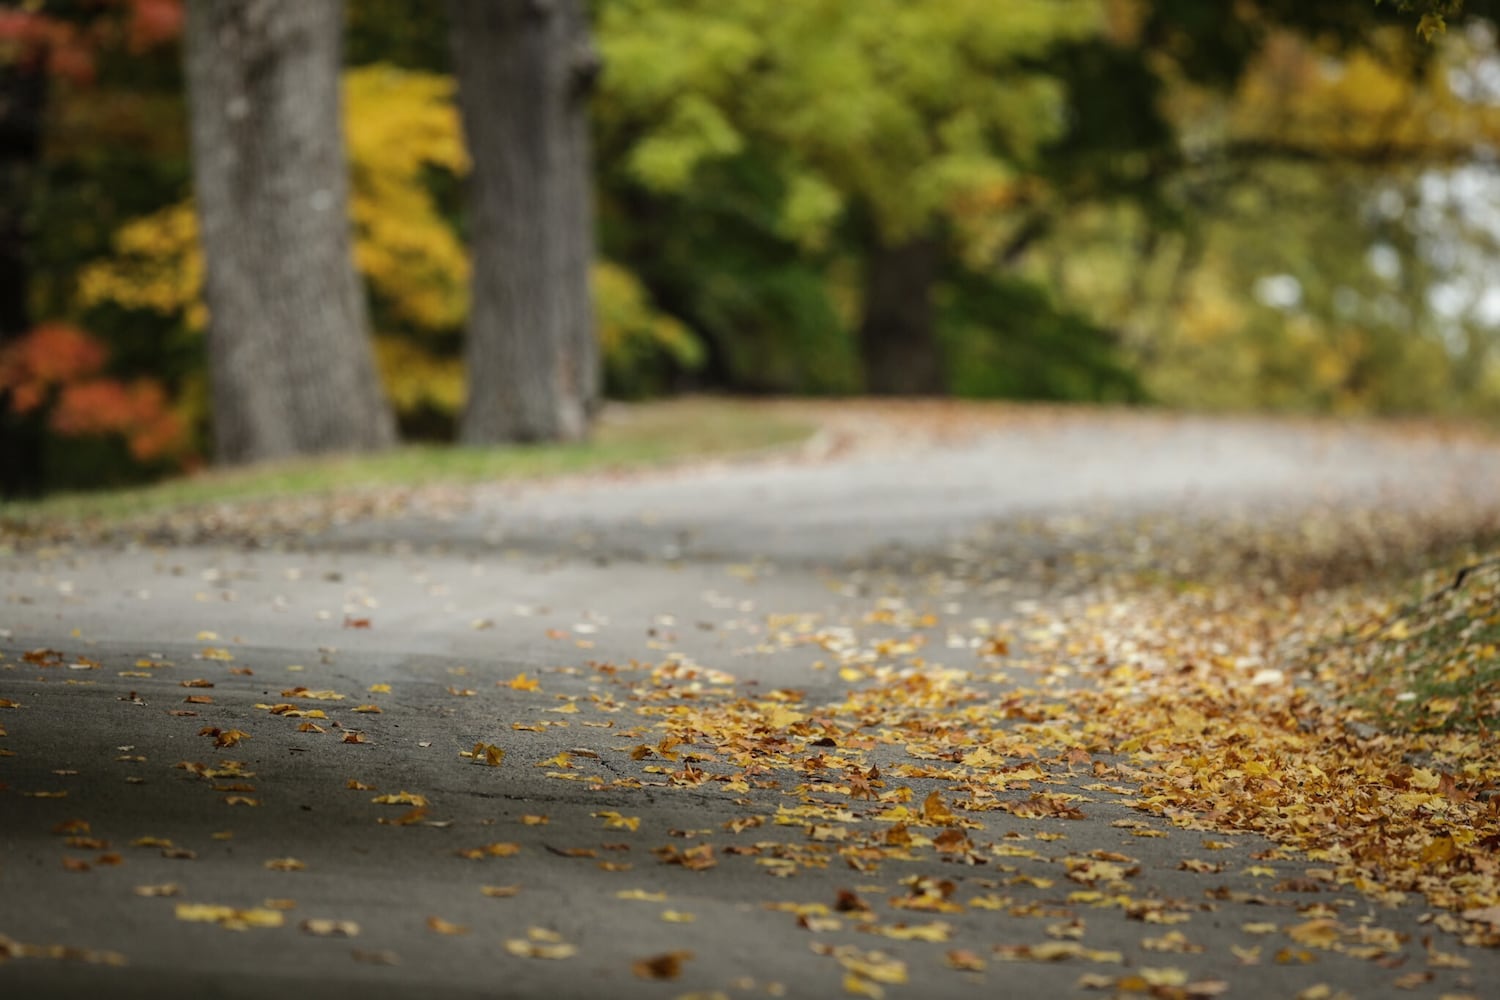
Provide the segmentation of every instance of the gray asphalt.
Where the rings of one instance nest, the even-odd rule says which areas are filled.
[[[0,700],[0,839],[0,997],[265,997],[287,989],[323,996],[835,996],[880,986],[875,950],[904,962],[906,983],[884,983],[886,996],[1101,995],[1083,976],[1109,976],[1112,990],[1174,995],[1167,966],[1240,997],[1291,996],[1322,982],[1357,997],[1489,994],[1500,968],[1494,952],[1465,950],[1469,969],[1430,965],[1421,942],[1435,933],[1419,903],[1390,908],[1329,885],[1272,893],[1269,885],[1304,875],[1305,860],[1257,857],[1272,846],[1252,836],[1229,836],[1212,875],[1178,869],[1213,836],[1132,811],[1126,790],[1081,792],[1083,819],[1024,819],[1003,811],[966,815],[986,864],[954,864],[931,849],[853,869],[837,848],[890,827],[871,815],[888,807],[818,790],[805,772],[769,769],[748,787],[682,779],[685,752],[716,774],[724,763],[689,738],[671,760],[630,750],[662,740],[659,724],[728,697],[779,698],[807,717],[846,695],[836,664],[882,640],[926,639],[926,668],[973,666],[973,640],[997,622],[1061,600],[1067,583],[1054,569],[1089,544],[1086,526],[1125,525],[1142,516],[1255,521],[1306,508],[1492,512],[1500,498],[1500,448],[1470,437],[1302,423],[1081,413],[1024,418],[940,447],[901,442],[831,456],[774,458],[648,474],[474,490],[461,504],[417,505],[395,516],[349,520],[258,545],[110,543],[0,549]],[[1312,903],[1406,936],[1379,962],[1244,931],[1244,924],[1295,925]],[[1068,896],[1095,887],[1062,878],[1063,860],[1096,852],[1140,866],[1119,891],[1140,905],[1099,907]],[[912,758],[885,744],[863,750],[843,732],[828,751],[871,762],[919,803],[944,780],[888,776]],[[220,904],[283,923],[242,929],[178,919],[179,904]],[[1074,940],[1090,957],[1006,963],[994,948]],[[912,878],[951,882],[952,911],[912,908]],[[326,712],[321,734],[259,707],[285,703]],[[872,929],[947,922],[946,941],[903,940]],[[674,979],[641,978],[636,961],[686,951]],[[402,790],[426,797],[427,813],[401,826],[407,807],[370,801]],[[1164,954],[1141,945],[1176,929],[1203,951]],[[712,869],[662,862],[707,842],[717,850]],[[309,934],[305,920],[356,921],[357,937]],[[513,954],[505,942],[574,946],[565,958]],[[854,814],[776,820],[810,799]],[[506,752],[496,768],[459,756],[479,742]],[[988,961],[983,972],[952,968],[946,953],[962,948]],[[836,911],[841,889],[858,894],[873,915]],[[236,746],[216,747],[208,728],[250,734]],[[1049,767],[1061,790],[1098,780]],[[512,856],[462,854],[495,842],[520,845]],[[806,758],[810,736],[791,734],[786,753]],[[171,884],[177,896],[140,896],[136,887]],[[431,918],[468,928],[457,935],[432,930]],[[484,886],[520,886],[511,897],[485,896]],[[290,857],[302,870],[271,870],[265,862]],[[509,687],[524,672],[541,690]],[[344,695],[320,702],[296,688]]]

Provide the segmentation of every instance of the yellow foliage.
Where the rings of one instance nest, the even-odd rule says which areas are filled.
[[[1469,146],[1475,137],[1500,135],[1500,107],[1464,98],[1454,84],[1453,71],[1471,57],[1458,40],[1444,51],[1444,72],[1424,75],[1411,65],[1409,54],[1394,34],[1374,35],[1370,44],[1336,60],[1295,34],[1275,34],[1241,82],[1232,117],[1232,131],[1237,137],[1323,151],[1329,154],[1375,152],[1389,156],[1442,149],[1460,139]]]
[[[351,173],[351,210],[355,263],[386,310],[406,329],[420,333],[447,332],[461,326],[467,313],[470,267],[465,248],[435,201],[428,183],[431,170],[462,176],[469,168],[451,77],[376,65],[351,69],[344,74],[345,123]],[[108,305],[178,318],[191,331],[205,330],[209,316],[201,296],[204,270],[194,206],[189,199],[130,222],[115,234],[112,254],[81,271],[77,293],[82,306]],[[663,355],[688,368],[701,362],[702,346],[682,324],[652,309],[645,290],[628,270],[600,261],[593,278],[601,346],[611,370],[624,379],[643,361]],[[466,396],[462,359],[437,354],[387,329],[376,338],[376,357],[388,395],[403,413],[427,407],[446,413],[458,413]]]
[[[345,73],[346,127],[351,167],[351,213],[355,226],[355,262],[394,313],[420,330],[439,330],[459,326],[467,309],[468,262],[460,241],[440,214],[423,177],[428,168],[460,173],[468,168],[449,77],[375,65]],[[204,265],[197,244],[197,222],[191,201],[185,201],[128,223],[115,235],[113,255],[83,270],[77,294],[85,307],[106,303],[168,315],[181,313],[189,329],[202,330],[208,317],[200,299]]]
[[[457,413],[462,409],[466,396],[464,369],[461,358],[437,356],[410,340],[396,337],[376,337],[374,343],[377,366],[388,397],[399,412],[408,412],[430,408],[442,413]]]
[[[376,65],[349,70],[344,77],[346,131],[352,175],[351,211],[356,231],[355,257],[358,266],[399,315],[424,330],[459,326],[467,310],[469,267],[464,249],[451,227],[444,221],[424,181],[427,170],[439,169],[460,176],[470,167],[453,98],[455,86],[451,77]]]
[[[622,361],[645,352],[666,354],[683,367],[694,367],[701,363],[703,351],[701,344],[685,326],[678,321],[653,309],[649,303],[646,291],[630,271],[613,263],[601,261],[592,270],[591,285],[595,299],[597,331],[601,348],[608,362]]]
[[[88,266],[79,275],[78,297],[84,306],[112,303],[126,309],[149,311],[166,316],[181,314],[190,329],[199,330],[206,326],[207,314],[201,300],[203,262],[197,247],[197,219],[191,202],[182,202],[126,224],[114,235],[114,256]]]

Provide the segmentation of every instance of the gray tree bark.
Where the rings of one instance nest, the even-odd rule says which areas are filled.
[[[863,316],[858,339],[867,392],[878,395],[942,395],[946,390],[943,358],[937,334],[934,296],[941,257],[941,246],[935,237],[922,235],[892,246],[877,243],[868,257],[863,288]]]
[[[216,0],[186,4],[186,58],[196,199],[206,270],[206,297],[211,316],[208,346],[216,456],[221,462],[240,463],[298,454],[380,448],[395,440],[394,421],[378,381],[368,329],[367,306],[353,263],[339,85],[343,4],[332,0]]]
[[[577,440],[584,437],[599,395],[600,373],[588,276],[594,256],[593,208],[586,103],[599,67],[581,0],[449,0],[450,21],[462,119],[473,164],[470,197],[473,273],[467,345],[468,399],[459,434],[465,442]]]

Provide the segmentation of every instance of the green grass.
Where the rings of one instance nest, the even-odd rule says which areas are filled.
[[[1461,586],[1452,586],[1452,575],[1427,577],[1429,596],[1406,606],[1400,613],[1354,645],[1343,662],[1351,699],[1386,729],[1413,731],[1494,730],[1500,727],[1500,563],[1493,553],[1468,574]]]
[[[213,470],[140,488],[60,495],[33,502],[13,503],[0,507],[0,535],[50,535],[86,523],[107,526],[145,517],[171,515],[206,506],[339,494],[381,487],[413,488],[444,484],[467,484],[544,477],[656,465],[693,458],[736,454],[791,444],[806,439],[815,428],[812,421],[777,405],[705,398],[609,407],[601,418],[590,442],[571,445],[502,446],[485,448],[431,445],[407,446],[378,454],[311,458],[233,469]]]

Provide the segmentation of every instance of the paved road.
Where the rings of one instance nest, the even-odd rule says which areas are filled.
[[[0,700],[0,819],[0,957],[0,997],[266,996],[283,987],[325,996],[755,996],[1071,994],[1088,985],[1172,995],[1173,966],[1204,996],[1221,980],[1235,997],[1286,996],[1325,982],[1360,996],[1411,996],[1396,977],[1423,966],[1421,907],[1386,909],[1326,886],[1313,896],[1267,894],[1268,884],[1304,873],[1298,859],[1256,859],[1270,845],[1243,835],[1214,855],[1224,870],[1207,878],[1178,864],[1204,855],[1206,836],[1133,811],[1118,780],[1047,763],[1037,788],[1080,795],[1081,819],[974,811],[967,830],[920,811],[932,791],[953,802],[953,782],[913,775],[932,739],[913,709],[901,740],[878,740],[879,717],[861,727],[821,721],[862,682],[908,673],[918,647],[927,673],[970,668],[992,623],[1058,598],[1056,565],[1082,543],[1078,528],[1143,515],[1256,518],[1318,504],[1422,512],[1500,498],[1500,449],[1468,438],[1260,421],[1052,414],[1014,417],[939,446],[903,439],[829,455],[491,490],[391,517],[330,524],[275,544],[131,544],[19,549],[0,556]],[[1314,955],[1243,927],[1296,924],[1310,904],[1410,936],[1380,963],[1329,951]],[[880,769],[879,793],[910,787],[914,845],[903,851],[885,802],[846,795],[853,764]],[[1414,995],[1482,994],[1500,973],[1494,953],[1468,952],[1471,969],[1438,968]],[[1056,961],[1005,963],[1004,946],[1077,951]],[[973,849],[941,852],[922,842],[961,828]],[[1125,868],[1066,881],[1069,861]],[[405,791],[426,799],[425,812],[372,799]],[[479,743],[505,752],[499,767],[462,757]],[[1172,950],[1178,929],[1202,952],[1145,951],[1143,937]],[[1130,905],[1096,906],[1072,891],[1116,892]],[[281,704],[325,718],[272,713]]]

